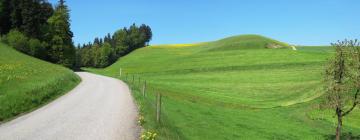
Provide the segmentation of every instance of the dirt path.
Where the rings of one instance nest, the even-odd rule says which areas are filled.
[[[78,73],[78,75],[82,78],[82,82],[74,89],[69,93],[49,104],[39,109],[0,126],[0,140],[131,140],[138,139],[140,129],[137,124],[137,110],[126,84],[116,79],[84,72]]]

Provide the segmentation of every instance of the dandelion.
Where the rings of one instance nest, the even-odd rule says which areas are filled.
[[[149,131],[145,132],[144,131],[140,138],[142,140],[155,140],[157,135],[157,133]]]
[[[143,125],[145,123],[145,119],[144,116],[140,115],[138,119],[138,123],[141,125]]]

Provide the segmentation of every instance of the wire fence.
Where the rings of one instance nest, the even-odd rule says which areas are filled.
[[[151,121],[155,122],[156,127],[160,132],[163,137],[170,139],[181,139],[181,134],[172,126],[170,117],[167,115],[171,113],[166,109],[168,102],[170,98],[167,95],[164,90],[157,89],[155,84],[145,78],[142,74],[131,73],[124,73],[121,68],[117,77],[128,84],[130,90],[134,97],[136,98],[140,113],[144,113],[140,115],[148,115],[144,117],[151,118],[150,122]]]
[[[151,121],[155,122],[153,128],[157,129],[157,132],[161,134],[162,139],[168,139],[181,140],[183,136],[181,134],[173,125],[171,120],[169,116],[171,110],[168,110],[166,105],[170,105],[170,101],[171,97],[167,96],[166,91],[156,88],[156,85],[152,83],[146,79],[141,74],[137,74],[131,73],[133,74],[124,73],[120,70],[119,76],[121,80],[127,83],[134,97],[137,101],[139,108],[141,115],[148,115],[144,117],[152,119]]]

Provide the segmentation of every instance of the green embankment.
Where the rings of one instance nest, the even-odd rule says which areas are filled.
[[[80,78],[70,70],[66,68],[40,60],[23,54],[4,44],[0,43],[0,122],[8,120],[18,115],[32,110],[60,96],[75,87],[80,82]]]
[[[260,36],[252,35],[245,35],[228,38],[217,41],[197,44],[185,44],[152,46],[140,49],[122,58],[116,63],[106,69],[86,69],[92,72],[114,77],[118,77],[120,67],[125,74],[135,75],[147,80],[151,92],[153,88],[164,95],[163,100],[163,110],[164,118],[161,125],[157,125],[154,121],[154,109],[147,104],[140,94],[134,94],[135,98],[141,106],[146,121],[144,127],[148,130],[155,130],[160,134],[159,139],[220,140],[253,139],[324,139],[335,132],[335,119],[331,112],[319,111],[318,104],[322,95],[322,75],[327,58],[332,55],[332,49],[328,47],[298,47],[296,51],[292,50],[290,45]],[[345,119],[344,132],[349,132],[360,135],[360,119],[360,112],[358,109]],[[154,99],[151,93],[147,99]]]

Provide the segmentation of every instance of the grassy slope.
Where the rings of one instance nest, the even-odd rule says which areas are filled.
[[[106,69],[88,69],[93,72],[115,77],[121,67],[125,73],[137,74],[150,83],[150,87],[154,87],[166,95],[164,102],[164,111],[166,118],[164,125],[169,126],[167,131],[160,130],[161,139],[206,139],[210,140],[257,139],[322,139],[325,135],[334,134],[334,118],[326,112],[317,111],[316,106],[318,97],[322,95],[321,74],[323,70],[323,65],[332,52],[328,47],[302,47],[295,51],[288,49],[265,49],[266,44],[274,43],[285,47],[289,45],[259,36],[248,35],[229,38],[213,42],[190,45],[165,45],[148,47],[137,50]],[[360,114],[358,110],[345,120],[345,130],[360,134],[360,121],[356,119]],[[159,129],[153,125],[152,119],[147,118],[148,124],[144,126],[149,129]],[[152,111],[145,111],[145,115],[151,116]],[[135,98],[141,101],[140,97]]]
[[[59,96],[76,86],[81,79],[70,70],[57,65],[42,61],[23,54],[1,43],[0,44],[0,122],[10,119],[20,114],[31,110],[42,105]]]

